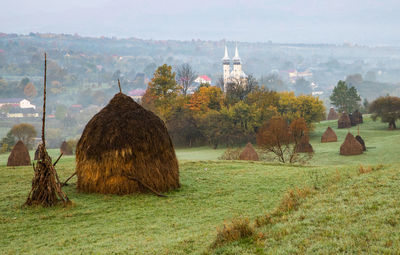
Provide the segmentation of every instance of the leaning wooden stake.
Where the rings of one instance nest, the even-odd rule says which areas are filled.
[[[34,169],[34,177],[32,181],[32,188],[24,205],[31,205],[54,206],[61,200],[65,206],[67,204],[70,202],[66,194],[62,191],[61,186],[57,173],[55,169],[55,165],[58,161],[62,154],[53,165],[51,159],[47,152],[45,145],[45,136],[46,92],[46,82],[47,60],[45,52],[44,75],[44,100],[43,107],[42,130],[42,142],[39,146],[39,158],[37,164],[33,165]]]
[[[120,82],[119,78],[118,80],[118,84],[120,93],[122,93]]]

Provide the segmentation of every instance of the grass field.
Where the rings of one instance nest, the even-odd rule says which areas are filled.
[[[78,193],[73,185],[76,179],[72,179],[72,184],[64,188],[73,203],[71,207],[39,208],[28,208],[22,207],[29,191],[33,174],[31,167],[5,168],[8,155],[0,155],[0,254],[7,254],[167,254],[292,254],[383,253],[397,254],[400,249],[400,203],[399,144],[400,131],[387,131],[385,124],[368,120],[359,128],[369,151],[359,156],[338,156],[338,150],[348,130],[336,130],[340,142],[323,144],[319,143],[320,136],[328,125],[336,126],[335,122],[322,122],[316,126],[311,142],[316,152],[308,166],[294,166],[263,162],[217,161],[224,149],[195,148],[186,150],[177,150],[180,166],[181,190],[168,193],[168,198],[159,198],[149,194],[141,195],[118,196]],[[319,187],[313,194],[303,200],[298,209],[288,213],[276,223],[256,228],[256,235],[263,238],[251,237],[223,245],[214,249],[209,248],[217,234],[217,229],[226,221],[243,216],[249,218],[250,222],[278,207],[286,191],[292,187]],[[59,175],[64,179],[74,172],[74,156],[66,156],[58,164]],[[376,165],[385,164],[377,170],[362,175],[358,174],[359,165]],[[58,150],[49,150],[52,156],[57,158]],[[333,176],[338,180],[331,183]],[[351,132],[356,133],[356,129],[352,127]]]

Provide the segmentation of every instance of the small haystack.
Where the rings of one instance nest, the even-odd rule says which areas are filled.
[[[64,155],[73,155],[73,151],[70,145],[65,141],[63,141],[60,147],[60,153],[62,153]]]
[[[339,117],[338,113],[337,113],[333,107],[331,107],[328,114],[327,120],[337,120]]]
[[[351,121],[349,115],[347,113],[343,112],[338,120],[338,126],[339,130],[341,128],[350,128],[351,126]]]
[[[20,139],[13,148],[8,158],[7,166],[29,166],[31,163],[30,155],[28,150],[24,144]]]
[[[363,149],[363,151],[366,151],[366,148],[365,143],[361,136],[357,135],[355,138],[361,145]]]
[[[358,155],[363,153],[363,148],[362,146],[355,138],[351,133],[348,133],[343,143],[340,148],[340,154],[343,155]]]
[[[151,191],[159,195],[158,192],[166,192],[180,187],[178,163],[173,145],[164,123],[161,119],[135,102],[132,98],[122,93],[117,93],[107,105],[88,122],[76,147],[76,160],[77,188],[82,191],[109,194],[123,194],[147,192]]]
[[[331,127],[328,127],[324,133],[321,138],[321,143],[332,142],[337,142],[337,136]]]
[[[241,153],[240,154],[239,159],[242,160],[259,161],[259,158],[257,153],[251,143],[249,141]]]
[[[296,146],[296,152],[301,153],[310,153],[314,152],[313,149],[312,145],[309,143],[309,139],[308,135],[304,135],[300,140],[300,141]]]

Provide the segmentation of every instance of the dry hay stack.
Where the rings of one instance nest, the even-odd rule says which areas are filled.
[[[62,153],[64,155],[73,155],[73,151],[70,145],[65,141],[63,141],[60,147],[60,153]]]
[[[358,155],[363,153],[363,148],[362,146],[351,133],[348,133],[343,143],[340,148],[340,154],[343,155]]]
[[[341,128],[350,128],[351,126],[351,121],[349,115],[347,113],[343,112],[338,120],[338,126],[339,130]]]
[[[259,158],[257,153],[251,143],[249,141],[241,153],[240,154],[239,159],[242,160],[259,161]]]
[[[27,166],[31,164],[31,161],[28,149],[26,147],[22,141],[20,139],[13,148],[8,158],[7,166]]]
[[[328,114],[327,120],[337,120],[339,118],[338,114],[333,107],[331,107]]]
[[[312,145],[309,142],[309,137],[306,135],[304,135],[300,140],[300,141],[296,146],[296,152],[301,153],[310,153],[314,152],[313,149]]]
[[[321,138],[321,142],[323,143],[330,142],[337,142],[337,136],[331,127],[328,127],[324,133]]]
[[[357,135],[355,138],[361,145],[363,149],[363,151],[366,151],[366,148],[365,143],[361,136]]]
[[[76,147],[76,158],[77,188],[82,191],[109,194],[127,194],[137,192],[146,192],[150,191],[165,192],[180,187],[179,178],[179,167],[172,142],[163,121],[153,113],[145,109],[125,94],[117,93],[107,105],[88,122]]]

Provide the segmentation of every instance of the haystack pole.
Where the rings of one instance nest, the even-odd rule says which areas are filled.
[[[47,61],[47,57],[45,52],[44,71],[44,97],[43,108],[42,127],[42,131],[41,135],[42,141],[38,148],[39,152],[39,158],[36,165],[33,163],[34,174],[35,172],[32,182],[32,188],[24,205],[32,206],[30,205],[40,205],[45,207],[52,206],[56,205],[59,201],[62,201],[64,205],[68,204],[70,202],[66,194],[62,191],[58,176],[56,171],[55,166],[62,154],[59,157],[53,165],[52,160],[48,154],[45,145],[45,125],[46,103],[46,83]]]

